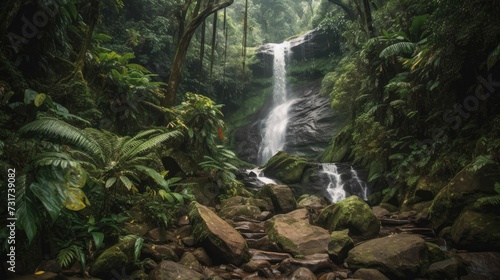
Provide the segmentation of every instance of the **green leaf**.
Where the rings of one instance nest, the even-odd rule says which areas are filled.
[[[174,192],[172,192],[171,195],[172,195],[176,198],[179,203],[184,204],[184,198],[181,194]]]
[[[47,182],[43,187],[37,183],[31,183],[30,189],[37,197],[42,203],[49,214],[51,216],[52,222],[55,222],[59,215],[62,208],[62,204],[60,200],[56,194],[57,194],[56,186],[52,183]]]
[[[46,98],[47,97],[46,94],[42,93],[37,94],[34,100],[34,104],[36,107],[40,107],[42,105]]]
[[[137,262],[140,256],[141,251],[143,246],[144,240],[142,237],[138,237],[135,242],[134,247],[134,258],[135,262]]]
[[[169,187],[169,183],[164,179],[164,177],[155,170],[151,168],[141,165],[136,165],[135,167],[139,170],[144,172],[148,175],[158,184],[164,187],[164,188],[168,188]]]
[[[132,182],[125,176],[124,177],[123,175],[119,177],[120,181],[125,185],[128,190],[131,190],[133,186]]]
[[[166,191],[162,189],[158,191],[158,193],[163,199],[167,200],[171,203],[174,203],[174,200],[171,194]]]
[[[104,234],[101,232],[91,232],[91,234],[93,238],[94,243],[96,247],[96,250],[98,250],[101,246],[103,242],[104,238]]]
[[[31,89],[26,89],[24,93],[24,104],[29,104],[35,100],[35,98],[38,94],[39,93]]]
[[[105,184],[105,188],[109,188],[115,184],[117,179],[116,177],[112,177],[108,179]]]

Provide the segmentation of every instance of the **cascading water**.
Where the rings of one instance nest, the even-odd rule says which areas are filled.
[[[258,158],[258,163],[263,164],[276,153],[284,148],[285,142],[286,131],[288,120],[288,110],[294,100],[287,100],[286,75],[286,64],[287,56],[290,52],[290,45],[287,41],[282,43],[273,45],[274,56],[273,67],[274,84],[273,93],[273,108],[269,115],[263,123],[264,128],[261,130],[262,140],[259,147]]]
[[[332,163],[328,164],[322,164],[323,171],[327,176],[330,182],[329,183],[326,190],[329,196],[329,200],[333,203],[338,202],[346,198],[346,193],[343,187],[344,183],[342,182],[341,175],[338,171],[336,165]]]
[[[368,189],[366,183],[359,178],[358,174],[355,169],[351,166],[351,176],[353,180],[355,180],[361,189],[362,199],[366,201],[368,200]]]

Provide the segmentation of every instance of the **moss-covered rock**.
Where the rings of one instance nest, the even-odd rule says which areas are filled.
[[[256,195],[257,198],[266,199],[270,199],[276,213],[287,213],[296,209],[297,204],[294,196],[292,190],[288,186],[284,185],[265,185]]]
[[[373,268],[378,270],[383,273],[391,279],[413,279],[421,277],[425,275],[429,266],[428,253],[426,243],[422,238],[416,235],[406,234],[398,234],[381,238],[373,239],[361,244],[350,250],[346,261],[351,269],[355,270],[363,268]]]
[[[327,200],[323,197],[322,197],[315,195],[309,195],[308,194],[301,196],[298,200],[298,208],[312,208],[319,209],[324,207],[328,205],[328,204]]]
[[[330,240],[328,246],[328,253],[333,261],[339,264],[343,263],[345,258],[346,258],[349,251],[354,247],[354,243],[352,239],[348,236],[348,230],[344,230],[342,231],[334,231],[330,236]]]
[[[460,171],[435,197],[429,211],[431,220],[435,229],[441,230],[445,227],[452,225],[454,221],[460,214],[463,210],[471,205],[479,198],[489,194],[494,194],[494,184],[500,180],[500,176],[494,165],[487,165],[475,171],[469,166]]]
[[[451,237],[456,246],[471,250],[500,250],[500,216],[492,213],[481,213],[469,210],[465,210],[456,220],[451,228]]]
[[[221,218],[208,208],[196,202],[192,202],[190,206],[190,213],[189,217],[194,227],[193,234],[197,241],[202,243],[204,247],[214,261],[217,262],[231,263],[237,265],[247,262],[250,257],[247,243],[238,231],[237,231]]]
[[[135,239],[131,239],[129,240],[123,241],[107,249],[96,258],[95,262],[91,266],[90,270],[90,274],[93,276],[100,277],[105,279],[109,279],[113,270],[120,271],[125,267],[126,267],[134,261],[134,251]]]
[[[309,165],[308,160],[294,155],[291,155],[282,151],[280,151],[275,155],[264,165],[263,172],[266,175],[264,176],[276,179],[287,184],[299,183],[300,182],[305,169]]]
[[[322,253],[326,253],[330,235],[327,231],[319,227],[311,225],[309,223],[295,219],[287,215],[277,215],[265,222],[265,228],[270,240],[278,244],[284,251],[293,255],[306,255]]]
[[[200,273],[181,264],[170,261],[163,261],[154,269],[149,273],[148,278],[150,280],[169,280],[173,279],[180,280],[201,280],[206,279],[203,274]]]
[[[428,253],[429,262],[430,264],[444,260],[446,257],[445,253],[437,244],[429,242],[426,242],[427,249]]]
[[[344,200],[326,207],[320,214],[317,221],[317,224],[331,231],[337,231],[345,229],[349,229],[349,233],[350,235],[362,238],[370,238],[375,237],[378,235],[380,228],[380,223],[366,202],[356,196],[352,196]]]
[[[261,212],[259,208],[255,206],[251,205],[238,205],[234,206],[231,206],[222,208],[219,214],[222,218],[229,219],[233,219],[236,217],[244,217],[252,219],[257,219],[259,216]]]

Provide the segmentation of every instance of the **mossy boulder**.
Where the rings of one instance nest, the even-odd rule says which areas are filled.
[[[456,219],[451,229],[451,234],[452,240],[457,247],[475,251],[496,250],[500,250],[500,216],[492,213],[481,213],[470,210],[466,210]]]
[[[429,266],[427,246],[425,241],[417,235],[407,234],[398,234],[381,238],[373,239],[360,244],[353,249],[349,251],[346,261],[350,268],[354,271],[363,268],[372,268],[378,270],[391,279],[413,279],[421,277],[425,275]]]
[[[248,261],[250,257],[248,246],[245,240],[238,231],[237,231],[231,226],[207,207],[193,201],[190,205],[190,212],[189,217],[192,222],[194,228],[193,235],[198,242],[202,243],[205,249],[210,255],[213,261],[221,263],[230,263],[235,265],[239,265]]]
[[[264,165],[263,172],[266,177],[273,178],[287,184],[299,183],[300,182],[305,169],[309,164],[308,160],[294,155],[291,155],[282,151],[280,151],[275,155]]]
[[[297,204],[294,196],[292,190],[288,186],[284,185],[265,185],[256,195],[257,198],[266,199],[270,199],[276,213],[287,213],[296,209]]]
[[[305,221],[301,221],[287,215],[281,214],[282,215],[277,215],[265,222],[265,229],[270,240],[276,243],[281,247],[283,251],[295,255],[306,255],[327,253],[327,248],[329,241],[330,235],[325,229],[311,225]]]
[[[489,194],[495,194],[494,190],[494,186],[496,182],[500,181],[500,175],[496,166],[492,165],[486,165],[475,172],[471,165],[459,172],[435,197],[429,211],[431,220],[434,228],[439,230],[452,225],[454,221],[464,209],[470,207],[476,200]]]
[[[123,241],[107,249],[97,257],[97,258],[90,268],[90,274],[93,276],[102,278],[109,279],[112,274],[113,270],[120,271],[133,263],[134,259],[134,251],[135,239],[131,239],[129,240]]]
[[[302,195],[298,200],[298,208],[312,208],[319,209],[324,207],[328,205],[329,204],[327,200],[323,197],[317,196],[318,195],[313,195],[305,194],[307,195]]]
[[[325,208],[320,214],[317,221],[318,225],[331,231],[337,231],[347,229],[349,229],[349,235],[361,238],[372,238],[377,236],[380,230],[380,222],[374,214],[368,204],[360,198],[356,196],[352,196],[335,204],[333,204]]]
[[[328,253],[333,261],[339,264],[343,263],[345,258],[346,258],[349,251],[354,247],[354,243],[352,239],[348,236],[348,229],[343,231],[336,231],[332,232],[330,236],[330,240],[328,246]]]
[[[259,216],[261,212],[259,208],[255,206],[251,205],[237,205],[235,206],[223,207],[219,213],[220,217],[224,218],[225,219],[233,219],[237,217],[244,217],[252,219],[257,219]]]

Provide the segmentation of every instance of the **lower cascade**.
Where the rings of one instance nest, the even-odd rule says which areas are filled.
[[[339,172],[338,167],[335,163],[326,163],[322,165],[322,171],[327,177],[329,181],[326,190],[328,196],[327,198],[330,202],[335,203],[340,201],[346,198],[349,194],[358,196],[364,200],[368,200],[367,194],[368,192],[367,184],[359,178],[358,174],[355,169],[351,165],[350,170],[350,179],[346,180],[342,180],[343,175]]]

